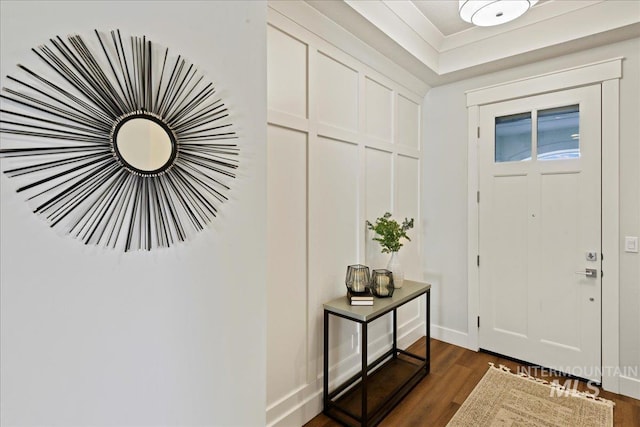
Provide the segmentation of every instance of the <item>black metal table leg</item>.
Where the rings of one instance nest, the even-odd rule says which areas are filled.
[[[426,295],[425,293],[426,299],[426,316],[425,320],[426,326],[426,373],[429,374],[430,370],[430,290],[427,290]]]
[[[328,375],[329,367],[328,353],[329,321],[329,312],[324,309],[324,324],[323,339],[324,343],[323,348],[323,410],[324,412],[328,411],[329,407],[329,391],[328,387],[329,381]]]
[[[392,345],[393,353],[393,357],[396,358],[398,353],[397,350],[397,310],[393,309],[392,317],[393,319],[393,326],[392,324],[393,332],[393,341]]]
[[[361,424],[364,427],[368,426],[367,401],[367,381],[368,377],[367,373],[368,357],[367,345],[368,341],[367,332],[368,327],[366,321],[365,323],[361,323],[362,327],[361,354],[362,353],[361,365],[362,373],[362,381]]]

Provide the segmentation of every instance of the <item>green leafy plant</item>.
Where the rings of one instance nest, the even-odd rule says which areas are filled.
[[[366,222],[368,228],[376,233],[376,235],[373,239],[381,244],[382,248],[382,253],[386,253],[397,252],[403,245],[399,240],[403,238],[409,241],[411,240],[406,233],[406,231],[414,227],[414,220],[413,218],[409,220],[407,218],[400,224],[395,220],[391,218],[391,213],[387,212],[381,217],[376,219],[375,224],[373,224],[369,221]]]

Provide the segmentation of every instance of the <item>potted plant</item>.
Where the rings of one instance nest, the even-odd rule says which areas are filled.
[[[402,287],[404,276],[404,272],[400,265],[397,255],[397,253],[403,245],[401,239],[411,240],[408,236],[406,232],[414,226],[414,219],[410,219],[405,218],[402,224],[391,218],[391,213],[386,212],[383,216],[376,219],[375,223],[366,222],[368,228],[376,233],[372,240],[379,242],[382,247],[382,253],[391,253],[391,257],[388,264],[387,269],[391,271],[393,275],[394,286],[398,288]]]

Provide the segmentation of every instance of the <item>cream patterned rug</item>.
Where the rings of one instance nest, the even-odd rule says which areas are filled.
[[[452,427],[468,426],[479,427],[508,427],[588,427],[592,426],[613,427],[613,402],[569,389],[523,374],[514,374],[506,367],[490,364],[490,368],[456,413],[447,426]]]

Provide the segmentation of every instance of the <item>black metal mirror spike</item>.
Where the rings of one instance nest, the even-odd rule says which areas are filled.
[[[238,138],[230,126],[228,108],[215,94],[215,88],[194,66],[181,56],[171,57],[168,50],[142,37],[124,38],[118,29],[105,34],[96,31],[90,45],[79,35],[51,38],[47,44],[31,50],[38,56],[38,69],[18,64],[18,76],[6,76],[7,85],[1,89],[0,130],[4,147],[0,148],[0,157],[12,164],[4,171],[9,177],[27,180],[17,191],[24,192],[35,207],[34,212],[44,217],[52,227],[60,227],[86,244],[133,250],[169,247],[202,229],[215,218],[220,204],[227,200],[228,184],[238,166],[239,147],[229,141]]]

